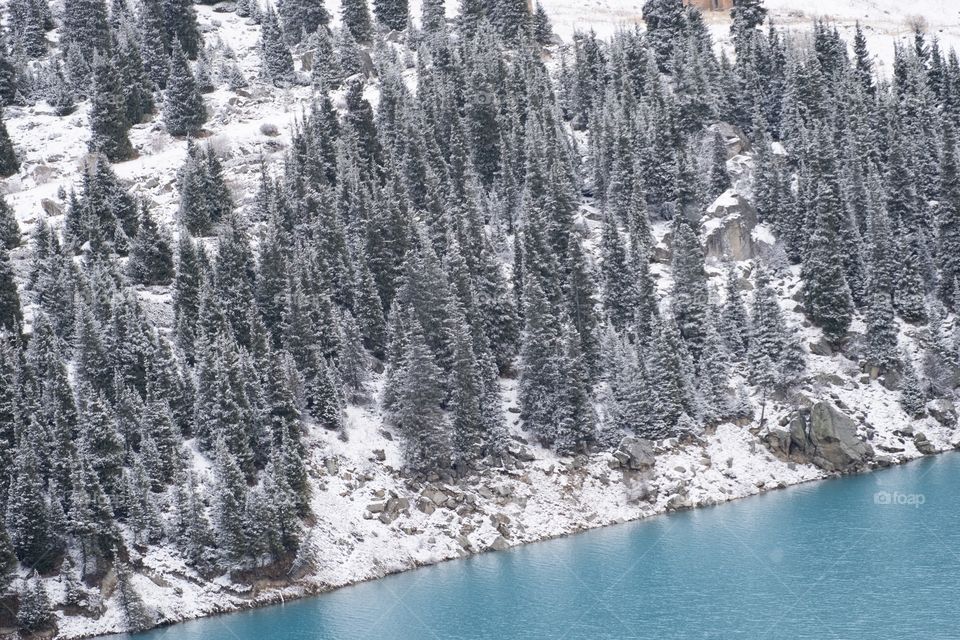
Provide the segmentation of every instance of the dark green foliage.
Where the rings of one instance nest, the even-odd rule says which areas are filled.
[[[5,124],[2,118],[2,112],[0,112],[0,177],[6,177],[16,174],[20,167],[20,163]]]
[[[111,162],[115,162],[130,159],[135,153],[127,134],[131,124],[127,117],[127,106],[124,96],[130,85],[121,86],[120,78],[116,72],[116,60],[110,59],[100,56],[94,60],[93,91],[91,98],[90,119],[92,136],[88,145],[91,151],[104,154]]]
[[[268,8],[261,21],[260,53],[262,60],[264,78],[276,85],[284,85],[293,82],[296,78],[294,70],[293,59],[287,46],[284,41],[284,33],[280,26],[277,15],[272,8]]]
[[[341,16],[344,24],[350,32],[355,40],[360,43],[368,43],[372,40],[373,34],[373,27],[367,0],[341,0]]]
[[[374,15],[379,22],[390,29],[397,31],[401,31],[405,29],[407,25],[409,14],[408,0],[374,0]]]
[[[0,246],[0,330],[17,331],[23,322],[23,318],[20,299],[10,260],[8,248]]]
[[[302,34],[312,34],[319,31],[327,32],[326,28],[330,20],[330,16],[323,3],[315,0],[283,0],[277,3],[277,9],[282,25],[284,35],[288,44],[293,44],[300,42]]]
[[[160,230],[147,209],[143,205],[137,233],[130,251],[128,266],[128,273],[134,282],[145,285],[168,285],[174,277],[174,269],[171,242],[166,233]]]
[[[167,131],[172,135],[179,136],[194,134],[200,131],[207,118],[206,109],[188,62],[178,40],[174,44],[171,56],[167,83],[164,95],[163,116]]]

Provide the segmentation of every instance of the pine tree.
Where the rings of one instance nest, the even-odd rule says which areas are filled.
[[[510,43],[516,43],[521,35],[528,33],[531,19],[526,0],[494,0],[492,3],[490,19],[505,42]]]
[[[553,28],[548,15],[541,2],[537,2],[534,11],[532,19],[533,31],[534,39],[540,44],[545,46],[553,43]]]
[[[174,42],[171,56],[167,83],[164,98],[163,116],[167,131],[174,136],[190,135],[199,132],[207,118],[206,109],[180,42],[178,40]]]
[[[296,80],[292,55],[284,42],[283,35],[277,16],[272,7],[268,7],[261,21],[261,28],[260,51],[264,77],[277,86],[289,84]]]
[[[727,170],[727,146],[723,137],[719,132],[715,132],[712,141],[712,156],[709,185],[710,197],[716,199],[731,188],[732,184],[730,176]]]
[[[749,343],[750,329],[750,323],[741,297],[739,279],[735,268],[731,264],[727,270],[725,285],[725,299],[720,312],[719,332],[728,352],[734,360],[741,361],[746,354]]]
[[[942,197],[937,215],[937,222],[939,230],[939,240],[938,253],[940,265],[940,275],[938,295],[945,305],[952,305],[960,292],[954,291],[954,285],[960,274],[960,164],[958,166],[956,133],[952,123],[948,120],[944,124],[944,137],[940,176]]]
[[[709,307],[709,292],[704,265],[704,256],[698,237],[690,224],[678,217],[674,225],[673,256],[673,272],[674,282],[671,301],[673,313],[684,339],[689,341],[694,352],[698,355],[703,341],[704,327]]]
[[[43,480],[39,474],[41,467],[37,454],[31,446],[21,446],[16,452],[11,476],[9,493],[6,504],[6,517],[5,524],[18,559],[25,565],[33,568],[38,571],[46,571],[55,566],[63,544],[52,529],[50,511],[46,501]]]
[[[162,13],[166,30],[166,37],[165,42],[174,44],[172,48],[176,49],[176,43],[180,44],[185,55],[191,59],[196,59],[202,47],[202,39],[197,22],[192,0],[159,0],[162,7]]]
[[[842,214],[841,201],[832,144],[826,137],[826,132],[820,132],[818,141],[816,173],[817,191],[813,202],[814,230],[809,242],[810,250],[803,266],[804,298],[807,315],[824,330],[824,335],[830,342],[839,343],[844,340],[852,319],[854,309],[851,293],[844,270],[844,259],[840,237],[842,226],[839,219]]]
[[[409,13],[408,0],[374,0],[374,13],[378,21],[390,29],[396,31],[402,31],[406,28],[409,17]]]
[[[673,56],[674,49],[682,38],[685,25],[684,10],[681,0],[645,0],[642,10],[642,16],[647,28],[646,37],[656,56],[657,61],[661,69],[665,69]]]
[[[416,470],[437,470],[446,468],[450,465],[452,453],[451,449],[449,425],[442,409],[445,393],[446,382],[443,370],[437,365],[424,337],[424,331],[415,316],[410,318],[403,358],[403,368],[394,378],[398,384],[396,405],[393,418],[403,438],[405,464]]]
[[[127,134],[130,124],[127,119],[124,100],[115,67],[115,60],[98,55],[94,60],[93,93],[91,98],[90,117],[92,136],[88,145],[91,151],[102,153],[112,162],[130,159],[135,153]],[[129,87],[123,87],[125,92]]]
[[[14,573],[18,563],[11,541],[4,524],[0,523],[0,597],[4,594],[12,582]]]
[[[143,204],[140,219],[137,235],[131,248],[127,269],[131,279],[136,283],[149,286],[170,284],[174,276],[173,254],[170,240],[163,231],[159,229],[146,207]]]
[[[10,260],[9,253],[6,247],[0,245],[0,330],[4,329],[11,332],[18,331],[23,322],[23,318],[20,299]]]
[[[444,0],[423,0],[422,5],[421,28],[425,34],[441,33],[445,30],[446,22],[445,4]]]
[[[247,552],[246,537],[247,522],[244,514],[247,497],[247,485],[244,475],[222,438],[216,445],[215,454],[215,486],[213,496],[214,507],[213,512],[216,529],[222,552],[227,559],[234,561],[240,560]]]
[[[20,163],[6,127],[6,125],[2,118],[2,111],[0,111],[0,177],[8,177],[17,173],[20,167]]]
[[[926,412],[926,399],[918,373],[909,355],[905,353],[901,359],[903,366],[903,376],[901,380],[899,402],[904,411],[912,418],[922,417]]]
[[[866,330],[864,350],[864,360],[870,367],[876,367],[881,371],[890,369],[898,364],[898,329],[891,300],[889,294],[879,290],[871,292],[866,313]]]
[[[341,0],[341,17],[344,24],[350,32],[356,41],[362,44],[371,42],[373,35],[372,21],[368,7],[367,0]]]
[[[118,560],[115,564],[117,579],[117,592],[121,610],[125,618],[127,629],[134,632],[146,629],[153,625],[153,619],[132,581],[131,568],[124,562]]]
[[[326,28],[330,20],[330,16],[323,4],[312,0],[283,0],[278,3],[277,9],[282,23],[283,31],[289,45],[299,43],[302,34],[327,33]]]
[[[24,590],[20,595],[20,605],[17,614],[17,626],[28,633],[38,632],[52,626],[55,619],[43,581],[38,577],[34,576],[26,585]]]

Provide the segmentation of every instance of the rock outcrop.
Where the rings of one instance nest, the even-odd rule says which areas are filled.
[[[857,423],[830,402],[822,401],[816,403],[809,409],[804,408],[794,412],[782,426],[770,430],[766,437],[767,444],[777,453],[791,460],[799,462],[809,462],[827,471],[847,473],[861,469],[874,457],[874,449],[857,435]]]
[[[706,257],[724,260],[743,261],[756,257],[756,248],[753,235],[758,223],[756,209],[742,196],[731,190],[723,194],[708,208],[703,224],[703,241]]]

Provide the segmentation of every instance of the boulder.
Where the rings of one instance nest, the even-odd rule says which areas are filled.
[[[725,122],[718,122],[708,127],[709,131],[719,133],[727,145],[728,160],[739,155],[751,150],[750,142],[745,133],[739,128],[732,124]]]
[[[873,448],[858,436],[856,422],[830,402],[822,401],[811,404],[811,408],[804,407],[793,412],[781,426],[772,428],[765,434],[764,439],[770,449],[781,457],[794,462],[808,462],[828,471],[847,472],[857,470],[874,456]]]
[[[937,450],[924,433],[919,432],[914,435],[914,444],[919,452],[925,455],[935,454]]]
[[[733,190],[729,190],[718,198],[707,210],[703,223],[703,241],[706,257],[724,260],[743,261],[756,257],[756,248],[753,235],[758,223],[756,210],[746,199]]]
[[[927,409],[931,416],[941,424],[947,427],[952,428],[957,426],[958,416],[955,404],[951,401],[946,399],[936,399],[927,404]]]
[[[873,456],[873,448],[858,438],[856,422],[829,402],[822,401],[815,404],[811,410],[810,419],[809,439],[814,451],[813,461],[824,469],[839,471],[849,471],[863,464]]]
[[[623,439],[614,455],[621,463],[625,468],[635,471],[649,471],[654,467],[656,460],[655,460],[653,444],[650,440],[635,438],[637,437],[629,436]]]
[[[64,211],[62,206],[58,203],[48,198],[43,198],[41,201],[41,207],[48,217],[53,217],[63,215]]]
[[[502,535],[498,535],[496,539],[488,546],[488,550],[495,551],[501,551],[509,548],[509,543]]]

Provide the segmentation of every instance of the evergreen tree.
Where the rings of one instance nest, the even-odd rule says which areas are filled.
[[[866,332],[864,350],[864,359],[869,366],[876,367],[881,370],[888,370],[898,364],[898,329],[891,300],[889,294],[878,290],[871,293],[866,314]]]
[[[18,563],[16,555],[9,536],[4,525],[0,524],[0,596],[4,595],[7,589],[13,581],[13,576]]]
[[[137,234],[131,249],[127,268],[131,278],[136,283],[146,285],[168,285],[173,280],[174,274],[173,254],[170,240],[159,227],[143,204]]]
[[[127,628],[134,632],[146,629],[153,625],[153,618],[133,584],[130,568],[125,562],[119,561],[115,565],[117,577],[117,592],[121,609],[125,619]]]
[[[2,111],[0,111],[0,177],[8,177],[17,173],[20,167],[20,163],[6,127],[6,125],[2,118]]]
[[[731,188],[732,184],[730,176],[727,170],[727,147],[722,135],[715,131],[712,142],[712,156],[709,186],[710,194],[711,198],[716,199]]]
[[[450,428],[442,408],[445,394],[446,381],[443,370],[437,365],[425,339],[424,331],[416,317],[410,317],[403,357],[403,369],[395,376],[398,386],[394,419],[403,438],[405,462],[414,470],[436,470],[448,467],[451,461]]]
[[[917,370],[913,364],[909,355],[905,354],[901,359],[903,366],[903,376],[900,385],[900,391],[899,402],[904,411],[912,418],[918,418],[923,416],[926,412],[926,399]]]
[[[25,565],[42,572],[47,571],[55,566],[60,554],[62,543],[52,528],[50,509],[46,501],[42,478],[39,473],[41,468],[39,459],[32,446],[21,446],[15,455],[6,505],[6,517],[5,524],[18,559]]]
[[[200,131],[207,118],[206,109],[180,42],[176,40],[173,45],[164,100],[163,115],[167,131],[174,136],[194,134]]]
[[[18,331],[23,322],[23,318],[20,299],[10,260],[9,253],[6,247],[0,245],[0,330],[4,329],[11,332]]]
[[[408,0],[374,0],[374,14],[379,22],[390,29],[396,31],[401,31],[406,28],[409,17],[409,13]]]
[[[360,43],[370,43],[373,37],[373,32],[372,21],[368,7],[367,0],[341,0],[341,17],[345,25],[355,40]]]
[[[427,34],[444,32],[446,23],[445,4],[444,0],[423,0],[422,4],[421,29]]]
[[[672,294],[672,310],[683,337],[690,342],[694,352],[698,354],[703,342],[704,327],[709,308],[709,292],[704,265],[704,255],[698,238],[691,225],[681,218],[677,218],[674,225],[673,258],[673,272],[674,282]]]
[[[642,16],[647,28],[646,37],[656,56],[657,61],[661,69],[665,69],[673,56],[674,50],[683,36],[685,25],[684,10],[681,0],[645,0],[642,10]]]
[[[548,15],[541,2],[537,2],[534,11],[532,19],[533,35],[535,40],[540,44],[545,46],[553,43],[553,28]]]
[[[283,28],[283,32],[288,44],[292,45],[300,42],[301,34],[327,33],[326,28],[330,20],[330,16],[323,4],[312,0],[283,0],[277,4],[277,8]]]
[[[88,146],[91,151],[102,153],[112,162],[130,159],[135,153],[127,134],[130,124],[127,119],[123,94],[129,87],[121,88],[115,66],[115,61],[99,55],[94,61],[93,90],[91,98],[90,117],[92,136]]]
[[[261,21],[261,30],[260,49],[264,78],[279,86],[289,84],[296,80],[292,55],[284,42],[283,35],[277,16],[272,7],[268,7]]]
[[[32,633],[47,629],[53,625],[55,619],[43,581],[38,577],[34,576],[26,585],[24,590],[20,595],[20,604],[17,614],[17,624],[21,630]]]

